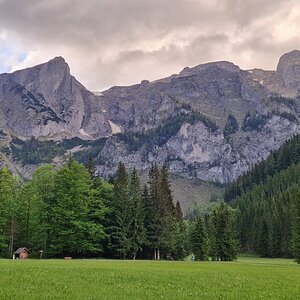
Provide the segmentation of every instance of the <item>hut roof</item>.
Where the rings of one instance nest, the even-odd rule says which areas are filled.
[[[19,254],[24,251],[28,252],[29,254],[29,250],[25,247],[20,247],[22,248],[18,248],[15,252],[14,254]]]

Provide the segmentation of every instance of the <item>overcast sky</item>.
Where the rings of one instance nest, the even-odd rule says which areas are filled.
[[[210,61],[230,60],[244,69],[259,67],[266,69],[275,69],[280,55],[294,49],[300,49],[300,0],[145,0],[0,0],[0,72],[7,72],[45,62],[56,56],[63,56],[70,66],[72,74],[88,88],[94,91],[99,91],[114,85],[127,85],[137,83],[144,79],[154,80],[178,72],[186,66],[192,66]]]

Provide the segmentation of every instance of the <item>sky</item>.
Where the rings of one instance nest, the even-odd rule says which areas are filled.
[[[283,53],[300,48],[300,0],[294,0],[88,0],[0,0],[0,73],[9,72],[43,63],[57,56],[63,56],[70,67],[72,74],[91,91],[100,91],[115,85],[127,85],[134,84],[146,79],[151,81],[177,73],[187,66],[191,67],[205,62],[227,60],[235,63],[243,69],[249,69],[257,67],[265,69],[275,69],[279,58]]]

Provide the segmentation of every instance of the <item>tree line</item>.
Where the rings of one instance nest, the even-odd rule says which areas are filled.
[[[147,182],[143,185],[136,169],[128,171],[123,163],[119,164],[116,175],[108,181],[96,176],[92,158],[89,159],[86,165],[80,164],[70,156],[61,168],[57,168],[53,165],[44,165],[35,171],[30,181],[23,182],[12,174],[5,166],[0,171],[0,257],[12,257],[13,251],[19,247],[27,247],[33,256],[38,256],[39,250],[43,251],[44,257],[51,258],[69,256],[80,258],[101,257],[125,259],[169,259],[180,260],[192,253],[196,260],[232,260],[236,258],[237,246],[235,235],[235,210],[224,203],[215,206],[212,213],[191,222],[184,220],[180,202],[174,203],[167,167],[152,165],[149,171]]]
[[[242,251],[253,252],[265,257],[294,257],[299,264],[300,260],[300,134],[288,141],[277,151],[271,154],[266,160],[259,163],[251,170],[247,172],[226,188],[225,196],[225,200],[231,204],[236,210],[236,226],[239,240]]]

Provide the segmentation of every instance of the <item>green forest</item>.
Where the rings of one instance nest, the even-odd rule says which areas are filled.
[[[231,205],[236,211],[236,229],[241,251],[256,253],[263,257],[295,257],[298,262],[300,262],[300,135],[297,135],[280,147],[280,149],[271,154],[266,160],[259,163],[227,187],[225,193],[225,201]]]
[[[78,163],[71,155],[60,169],[52,165],[44,165],[36,170],[30,181],[24,182],[13,176],[6,166],[0,170],[0,251],[2,257],[12,257],[14,250],[19,247],[28,247],[32,257],[38,257],[42,250],[44,258],[58,258],[68,256],[79,258],[101,257],[127,259],[161,259],[180,260],[192,253],[195,260],[232,260],[236,258],[237,248],[234,225],[234,210],[224,203],[216,206],[210,215],[206,216],[205,220],[198,218],[192,222],[185,222],[179,202],[174,204],[167,168],[153,165],[149,171],[147,184],[142,186],[137,170],[127,171],[124,164],[120,163],[115,177],[107,181],[96,176],[93,161],[91,156],[86,165]]]
[[[146,184],[142,185],[137,169],[127,170],[124,164],[120,162],[116,175],[108,180],[97,177],[92,156],[90,156],[85,165],[78,162],[70,155],[61,168],[49,164],[38,168],[28,182],[14,176],[5,166],[0,171],[0,257],[12,257],[14,250],[19,247],[28,247],[33,257],[42,252],[44,258],[58,258],[68,256],[79,258],[92,258],[97,257],[127,259],[160,259],[181,260],[190,255],[196,260],[215,260],[228,261],[236,259],[238,252],[257,254],[263,257],[293,257],[299,264],[300,260],[300,135],[294,137],[265,159],[225,188],[224,200],[213,203],[209,213],[195,214],[185,218],[179,202],[174,203],[167,166],[151,165]]]

